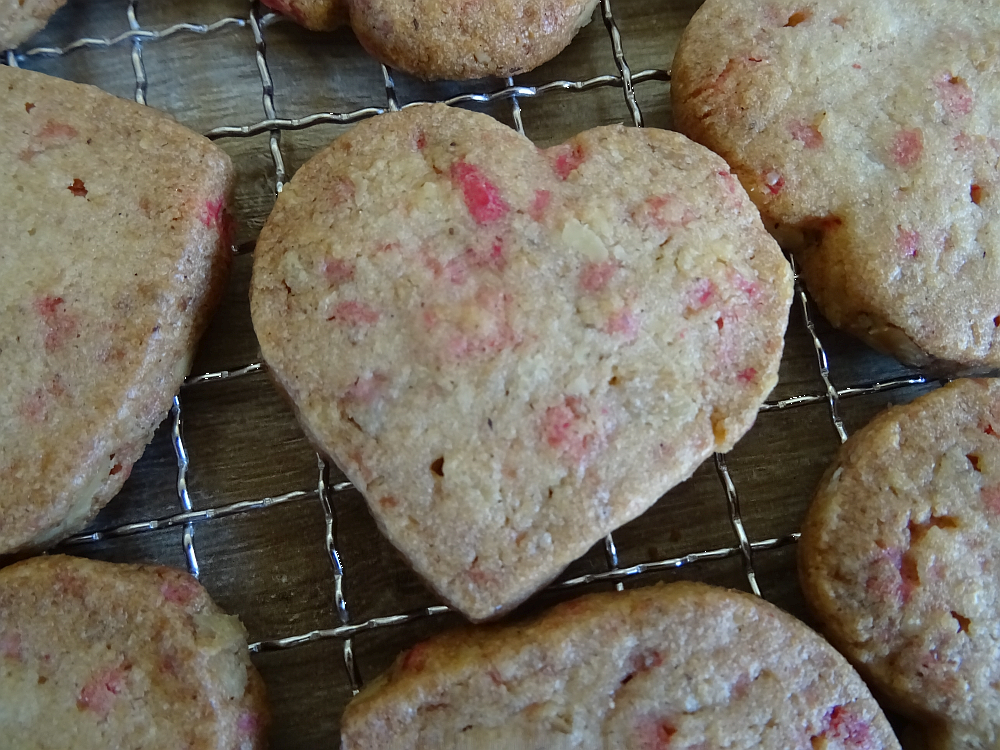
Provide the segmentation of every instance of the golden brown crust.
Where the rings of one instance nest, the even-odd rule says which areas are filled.
[[[166,567],[113,564],[61,556],[32,558],[0,570],[0,707],[5,745],[26,750],[67,746],[82,750],[113,747],[142,747],[151,750],[254,750],[264,747],[268,717],[262,681],[249,660],[245,631],[237,619],[221,612],[193,577]]]
[[[263,0],[263,4],[287,16],[303,27],[313,31],[331,31],[338,28],[348,22],[347,0]]]
[[[997,685],[1000,680],[999,619],[1000,586],[1000,381],[958,380],[907,405],[887,410],[850,438],[820,484],[804,524],[799,549],[802,587],[824,631],[889,703],[934,730],[933,748],[994,747],[1000,737]]]
[[[409,650],[383,675],[364,689],[346,709],[342,722],[342,750],[397,750],[473,748],[538,748],[668,747],[791,748],[898,748],[887,722],[856,672],[827,643],[801,623],[761,599],[742,593],[689,582],[589,596],[557,606],[535,621],[511,626],[470,629],[440,635]]]
[[[82,527],[120,488],[187,373],[194,346],[222,289],[229,262],[227,203],[233,169],[226,153],[162,114],[87,87],[22,70],[0,67],[0,121],[8,135],[0,146],[0,167],[5,174],[0,190],[6,219],[0,227],[0,267],[5,282],[0,290],[0,362],[8,379],[0,394],[0,553],[41,547]]]

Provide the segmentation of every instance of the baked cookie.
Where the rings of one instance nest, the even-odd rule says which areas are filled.
[[[24,750],[61,747],[82,750],[114,748],[251,750],[264,747],[267,719],[263,683],[249,660],[245,631],[237,618],[222,613],[197,581],[187,574],[168,568],[106,563],[62,556],[33,558],[0,570],[0,724],[3,728],[2,746]]]
[[[506,77],[530,70],[553,58],[567,46],[579,30],[591,20],[598,0],[496,0],[492,2],[468,2],[464,0],[264,0],[265,4],[312,30],[331,30],[349,21],[358,39],[368,52],[385,64],[421,78],[458,80],[491,76]]]
[[[347,0],[353,29],[358,39],[368,52],[384,63],[424,79],[465,79],[492,76],[506,77],[531,70],[554,57],[569,44],[580,28],[590,22],[597,0],[496,0],[492,2],[466,2],[462,0]]]
[[[50,17],[61,7],[65,4],[66,0],[0,0],[0,50],[10,49],[16,47],[28,39],[44,27]]]
[[[611,530],[641,513],[715,451],[727,451],[748,428],[775,381],[791,294],[790,268],[722,159],[673,132],[612,127],[591,130],[546,151],[486,115],[426,104],[364,121],[304,165],[279,197],[256,245],[250,307],[263,355],[313,442],[334,459],[363,494],[384,533],[443,597],[475,621],[494,616],[524,599]]]
[[[882,414],[850,438],[821,483],[803,526],[799,559],[803,590],[829,638],[858,668],[874,689],[901,711],[928,725],[931,748],[994,748],[1000,743],[1000,432],[1000,381],[961,380]]]
[[[830,645],[800,622],[765,601],[743,593],[692,583],[677,584],[587,596],[558,606],[534,622],[499,628],[481,628],[438,636],[405,652],[385,674],[366,687],[348,706],[342,719],[342,750],[378,750],[485,748],[733,748],[791,748],[858,749],[899,748],[887,721],[858,675]]]
[[[1000,368],[1000,213],[996,164],[1000,154],[1000,57],[995,51],[1000,19],[994,4],[973,0],[946,3],[939,0],[774,0],[706,0],[682,36],[673,66],[672,97],[678,129],[720,153],[731,165],[781,243],[796,255],[807,285],[827,319],[907,363],[944,373],[983,372]]]
[[[225,237],[225,205],[231,177],[230,159],[220,149],[156,111],[111,96],[96,89],[23,70],[0,66],[0,128],[6,135],[0,142],[0,279],[0,369],[4,380],[0,393],[0,553],[41,547],[82,527],[118,490],[163,418],[188,369],[196,340],[220,291],[231,252]]]
[[[263,4],[287,16],[303,27],[315,31],[328,31],[336,29],[348,21],[348,16],[346,0],[262,0]]]

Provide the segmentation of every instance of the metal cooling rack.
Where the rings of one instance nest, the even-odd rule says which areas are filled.
[[[327,131],[423,100],[485,109],[523,133],[554,142],[593,124],[593,110],[604,120],[670,126],[666,83],[676,37],[699,0],[661,4],[653,0],[602,0],[595,20],[562,56],[526,77],[455,84],[421,84],[380,65],[380,75],[368,75],[367,105],[284,117],[267,43],[325,45],[324,38],[304,32],[252,1],[169,3],[179,18],[208,18],[207,22],[160,18],[170,13],[150,6],[154,20],[142,24],[147,7],[136,0],[73,0],[38,38],[44,44],[6,53],[6,62],[104,86],[121,95],[126,85],[143,105],[161,87],[172,86],[166,109],[195,126],[203,123],[193,70],[217,54],[240,57],[242,69],[255,65],[256,93],[244,86],[223,122],[200,130],[232,153],[243,185],[235,206],[243,228],[232,288],[169,417],[123,490],[87,531],[60,545],[63,551],[109,559],[184,564],[207,585],[217,601],[248,623],[254,657],[268,684],[275,716],[273,747],[336,746],[340,713],[351,696],[406,646],[459,620],[431,597],[380,540],[358,494],[336,468],[311,452],[287,409],[274,405],[262,362],[237,358],[227,340],[239,338],[241,354],[255,349],[245,304],[249,262],[256,231],[290,174],[287,139],[300,130],[319,134],[291,148],[302,161],[332,136]],[[807,619],[795,580],[794,553],[798,525],[817,478],[847,434],[892,400],[909,400],[935,384],[925,377],[864,348],[815,318],[799,282],[779,383],[753,429],[728,456],[718,455],[642,517],[609,536],[526,607],[598,588],[619,588],[683,576],[748,589]],[[337,61],[354,71],[367,58],[347,32],[335,35]],[[192,78],[167,84],[157,69],[169,64],[176,43]],[[255,492],[273,486],[285,470],[284,455],[305,456],[285,492]],[[588,60],[603,55],[608,72],[581,78],[580,46]],[[240,445],[241,435],[260,430],[271,456]],[[629,62],[633,45],[659,65],[633,72]],[[257,478],[233,491],[227,483],[258,464]],[[187,442],[189,418],[194,432],[207,434],[194,458]],[[245,119],[253,96],[259,97],[263,119]],[[277,567],[300,573],[296,580],[259,573]],[[197,369],[200,363],[219,361],[218,350],[226,350],[229,366]],[[318,532],[304,541],[296,531],[318,526]],[[336,69],[325,72],[336,100]],[[287,556],[300,547],[309,549],[304,559]],[[241,214],[240,197],[256,207]],[[418,95],[401,93],[397,78]],[[121,34],[101,35],[125,22]],[[228,91],[215,83],[208,94]],[[243,44],[246,55],[230,52]]]

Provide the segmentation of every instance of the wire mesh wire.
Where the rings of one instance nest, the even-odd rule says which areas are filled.
[[[202,577],[216,598],[249,623],[253,651],[275,700],[275,747],[304,747],[336,743],[337,721],[344,703],[403,646],[457,620],[448,608],[435,603],[376,540],[358,494],[334,467],[310,453],[313,480],[271,495],[197,489],[199,483],[240,482],[226,467],[209,467],[216,454],[202,449],[195,458],[186,441],[189,408],[205,422],[205,403],[230,415],[244,408],[237,397],[220,389],[235,386],[237,395],[268,388],[264,363],[243,359],[223,368],[195,371],[175,399],[166,428],[174,467],[168,473],[161,435],[136,467],[130,484],[88,530],[64,542],[62,550],[117,559],[177,562],[176,549],[192,574]],[[666,97],[671,48],[657,39],[682,25],[698,3],[663,3],[640,0],[602,0],[599,10],[606,36],[591,24],[589,52],[603,44],[615,70],[586,77],[558,77],[560,71],[576,72],[580,58],[520,78],[427,86],[408,80],[401,93],[397,73],[384,66],[368,80],[367,102],[287,117],[277,99],[284,90],[272,70],[268,41],[289,36],[306,45],[324,44],[253,2],[178,3],[181,9],[212,20],[142,24],[145,12],[164,14],[136,0],[106,0],[100,3],[71,3],[55,23],[63,41],[6,53],[6,63],[104,82],[84,54],[114,55],[112,66],[127,63],[117,55],[127,49],[134,100],[157,107],[172,44],[198,37],[209,43],[191,58],[206,66],[215,54],[234,55],[234,39],[253,48],[240,64],[258,79],[259,119],[237,118],[254,108],[244,102],[202,132],[248,164],[265,154],[270,167],[266,183],[257,177],[242,195],[264,196],[257,220],[301,160],[335,129],[424,100],[484,108],[522,132],[544,129],[546,114],[565,108],[567,122],[582,129],[594,92],[618,92],[620,107],[607,117],[642,127]],[[799,613],[793,554],[798,522],[815,479],[846,434],[894,396],[908,400],[933,382],[853,343],[815,318],[799,282],[778,388],[762,410],[758,425],[729,457],[718,455],[690,481],[662,499],[649,515],[605,539],[586,560],[572,567],[540,597],[563,597],[601,586],[622,587],[679,575],[739,585]],[[211,348],[230,335],[253,342],[245,326],[233,333],[232,321],[240,315],[248,281],[244,271],[203,348]],[[242,454],[240,466],[261,463],[260,473],[279,478],[287,475],[279,455],[247,458],[230,416],[220,429],[229,455]],[[283,571],[255,588],[251,602],[238,595],[244,566],[256,555],[274,557]],[[72,24],[91,13],[110,28],[117,13],[128,27],[119,34],[83,36]],[[189,79],[177,87],[176,100],[196,114],[186,119],[198,125],[207,101]],[[286,581],[299,562],[282,558],[289,545],[310,545],[312,577]],[[298,456],[310,449],[292,425],[270,443]],[[140,502],[137,510],[125,509],[138,496],[160,493],[169,473],[175,475],[172,503]],[[690,532],[691,518],[709,515],[726,525],[725,534]],[[293,530],[268,537],[280,518],[321,530],[305,541]],[[633,73],[629,54],[632,41],[661,63]],[[260,223],[251,219],[235,252],[247,254]],[[343,34],[336,39],[350,48],[334,62],[364,57]],[[323,73],[337,102],[338,69],[332,65]],[[297,132],[321,132],[304,144],[289,145],[285,140]],[[524,104],[554,101],[551,109],[526,112]],[[295,607],[304,600],[322,615],[306,616]],[[388,591],[373,603],[363,594],[372,587]],[[275,407],[275,422],[289,423],[291,412]],[[713,565],[738,565],[740,580]],[[816,444],[798,445],[805,434],[821,436]],[[657,114],[655,125],[669,124],[669,115]],[[252,491],[275,482],[249,482]],[[271,663],[267,655],[294,655]],[[213,82],[207,94],[224,90]],[[361,645],[359,637],[378,634]]]

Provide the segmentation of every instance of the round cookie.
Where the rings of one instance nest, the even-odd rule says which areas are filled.
[[[350,10],[351,25],[360,42],[370,54],[386,64],[425,79],[465,79],[492,76],[506,77],[530,70],[553,58],[569,44],[580,28],[590,22],[598,0],[497,0],[493,2],[466,2],[462,0],[347,0]]]
[[[886,720],[857,673],[830,645],[800,622],[765,601],[743,593],[692,583],[675,584],[588,596],[560,605],[533,622],[498,628],[487,627],[441,635],[411,649],[349,704],[342,719],[342,750],[451,750],[479,748],[651,748],[809,748],[869,750],[899,747]]]
[[[1000,381],[958,380],[907,405],[889,409],[849,439],[821,483],[803,526],[799,561],[803,589],[826,635],[859,669],[877,694],[883,694],[896,708],[928,726],[931,748],[993,748],[1000,742],[1000,532]]]
[[[1000,222],[996,161],[1000,158],[1000,55],[995,54],[1000,18],[993,4],[975,0],[945,3],[938,0],[777,0],[763,4],[752,0],[707,0],[694,16],[679,45],[672,70],[672,98],[678,129],[721,154],[732,166],[781,244],[794,253],[807,285],[827,319],[909,364],[951,374],[992,371],[1000,366]]]
[[[66,0],[0,0],[0,50],[12,49],[23,43],[44,27],[50,17],[61,7],[65,4]]]
[[[196,342],[224,285],[230,254],[225,207],[233,170],[224,151],[160,113],[83,85],[0,65],[0,127],[8,135],[0,141],[0,279],[0,426],[0,554],[45,546],[83,527],[118,491],[168,409],[189,368]]]
[[[720,158],[673,132],[601,127],[545,151],[490,117],[440,105],[424,105],[365,121],[307,162],[283,191],[256,244],[250,308],[264,357],[315,445],[331,456],[363,494],[382,530],[441,595],[473,620],[489,618],[525,599],[611,530],[638,515],[715,451],[727,451],[750,426],[776,379],[791,295],[790,269],[735,179]]]
[[[251,750],[264,747],[267,718],[263,685],[249,658],[245,632],[237,618],[223,614],[193,577],[169,568],[106,563],[62,556],[33,558],[0,570],[0,720],[4,746],[26,750],[62,747],[83,750],[114,748]]]
[[[345,0],[262,0],[263,4],[289,17],[301,26],[314,31],[329,31],[335,29],[348,22],[348,12]]]
[[[598,0],[497,0],[493,2],[467,2],[463,0],[264,0],[265,4],[312,30],[333,30],[349,20],[359,41],[371,55],[387,65],[421,78],[458,80],[492,76],[505,77],[528,71],[552,59],[568,45],[579,30],[591,20]]]

